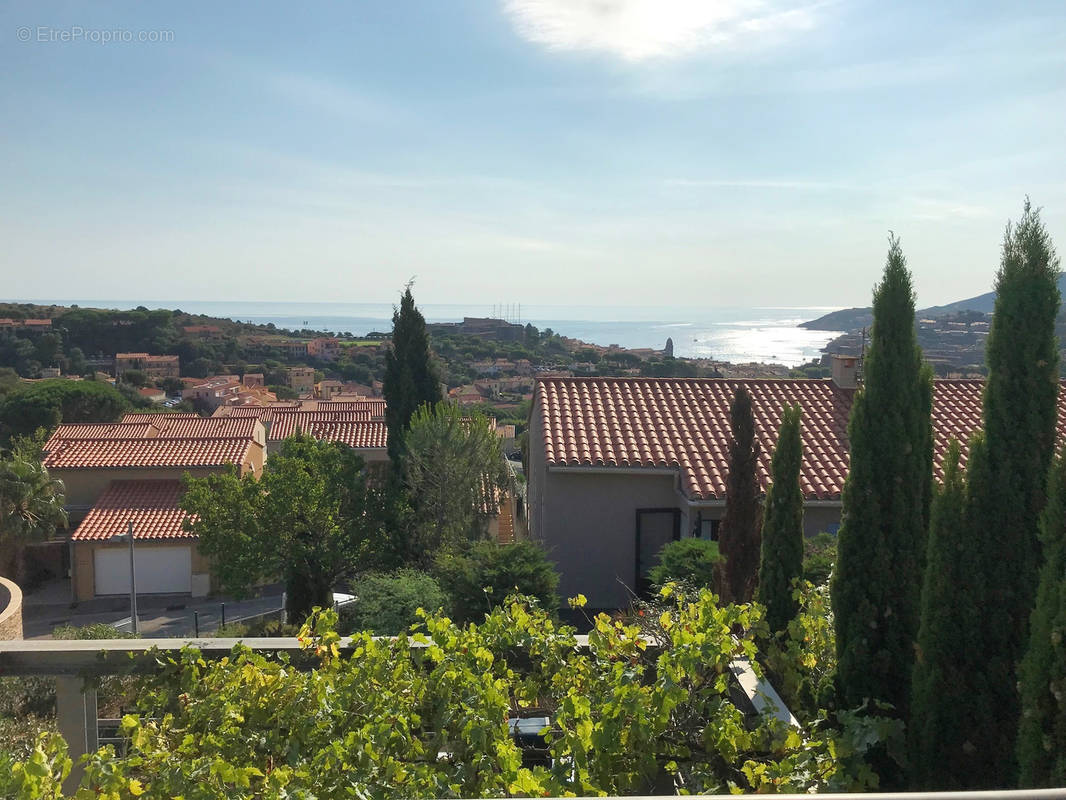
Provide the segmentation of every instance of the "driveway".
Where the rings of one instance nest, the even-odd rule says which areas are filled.
[[[266,592],[260,597],[237,601],[230,598],[193,599],[185,595],[138,595],[138,613],[140,633],[147,638],[190,637],[195,635],[198,621],[200,635],[214,632],[221,622],[224,604],[226,623],[236,622],[243,618],[278,610],[282,607],[282,594],[279,589]],[[129,630],[129,600],[125,597],[103,598],[82,602],[71,608],[69,580],[50,581],[31,594],[24,595],[23,616],[24,638],[29,639],[50,639],[54,628],[60,625],[82,626],[99,623],[112,625],[122,630]]]

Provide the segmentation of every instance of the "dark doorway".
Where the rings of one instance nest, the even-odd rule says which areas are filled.
[[[667,543],[680,539],[680,513],[679,509],[658,508],[654,509],[637,509],[636,514],[636,590],[640,596],[647,596],[650,586],[647,572],[656,565],[659,552]]]

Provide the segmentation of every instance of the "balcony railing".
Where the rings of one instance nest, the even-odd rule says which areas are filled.
[[[187,646],[197,647],[205,661],[225,658],[239,642],[265,656],[287,653],[293,666],[311,669],[319,662],[295,637],[252,637],[248,638],[54,640],[26,640],[0,641],[0,676],[54,676],[56,680],[56,703],[57,727],[67,742],[71,758],[77,763],[81,755],[95,751],[101,744],[95,680],[103,676],[149,674],[158,671],[160,659]],[[733,698],[745,711],[755,714],[770,713],[788,724],[799,725],[770,683],[757,675],[746,659],[735,659],[730,667],[734,677]],[[81,771],[76,765],[65,785],[72,788],[80,781]],[[350,655],[353,649],[350,638],[340,642],[341,657]],[[576,636],[578,649],[588,648],[587,636]],[[423,646],[412,641],[411,647]]]

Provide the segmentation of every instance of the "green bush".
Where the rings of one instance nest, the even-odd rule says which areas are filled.
[[[480,620],[484,614],[503,602],[508,595],[518,593],[537,600],[545,610],[552,612],[559,606],[557,591],[559,576],[543,549],[533,542],[523,541],[501,546],[488,540],[473,544],[464,550],[446,552],[438,556],[435,567],[436,576],[451,602],[451,613],[456,620],[463,622]]]
[[[95,623],[83,626],[63,625],[53,629],[52,639],[67,640],[121,639],[140,638],[136,634],[125,632],[105,623]]]
[[[340,607],[338,629],[343,635],[366,631],[379,635],[397,635],[407,631],[411,625],[418,621],[417,610],[421,608],[432,614],[447,605],[447,598],[440,586],[432,576],[417,570],[407,568],[388,573],[373,573],[362,579],[355,589],[357,600]]]
[[[668,543],[658,553],[658,564],[649,571],[649,577],[653,584],[661,586],[671,581],[681,582],[698,587],[712,587],[715,582],[716,567],[722,560],[717,543],[708,539],[696,538],[687,538]]]
[[[278,384],[272,384],[267,387],[269,391],[273,392],[279,400],[298,399],[299,397],[299,393],[289,386]]]
[[[130,407],[130,403],[115,387],[103,382],[89,381],[72,381],[60,378],[39,381],[7,395],[0,404],[0,434],[8,437],[31,434],[41,427],[51,429],[59,422],[108,422],[117,420]]]
[[[813,537],[805,539],[804,548],[803,579],[817,586],[827,582],[831,573],[836,559],[837,539],[835,535],[825,532],[821,532]]]
[[[173,655],[163,673],[145,680],[137,701],[140,716],[128,715],[120,725],[129,747],[124,756],[107,746],[87,756],[78,797],[152,798],[375,797],[633,796],[679,786],[694,795],[727,792],[854,792],[872,788],[876,779],[867,763],[870,750],[901,730],[902,722],[838,713],[839,727],[816,722],[797,730],[764,715],[748,718],[731,700],[728,672],[739,654],[754,654],[761,613],[755,605],[723,605],[705,589],[661,604],[659,614],[638,618],[655,626],[658,647],[648,647],[640,626],[597,614],[586,647],[580,645],[572,628],[557,625],[543,609],[516,602],[494,610],[481,624],[460,626],[437,614],[426,619],[420,642],[356,636],[354,657],[339,656],[335,614],[331,609],[312,617],[302,631],[305,661],[317,661],[312,670],[294,669],[291,662],[236,647],[227,659],[204,661],[195,648]],[[60,737],[45,735],[31,764],[0,763],[0,797],[56,797],[66,749]],[[529,767],[507,727],[517,710],[535,705],[552,711],[548,765]]]
[[[214,638],[242,638],[265,637],[296,637],[300,629],[300,625],[282,623],[279,619],[261,617],[248,622],[231,622],[217,628],[214,633],[206,634]]]

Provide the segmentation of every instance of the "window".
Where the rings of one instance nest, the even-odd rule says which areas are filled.
[[[720,523],[720,519],[713,519],[706,517],[702,511],[697,513],[695,524],[692,533],[693,537],[706,539],[717,542]]]

